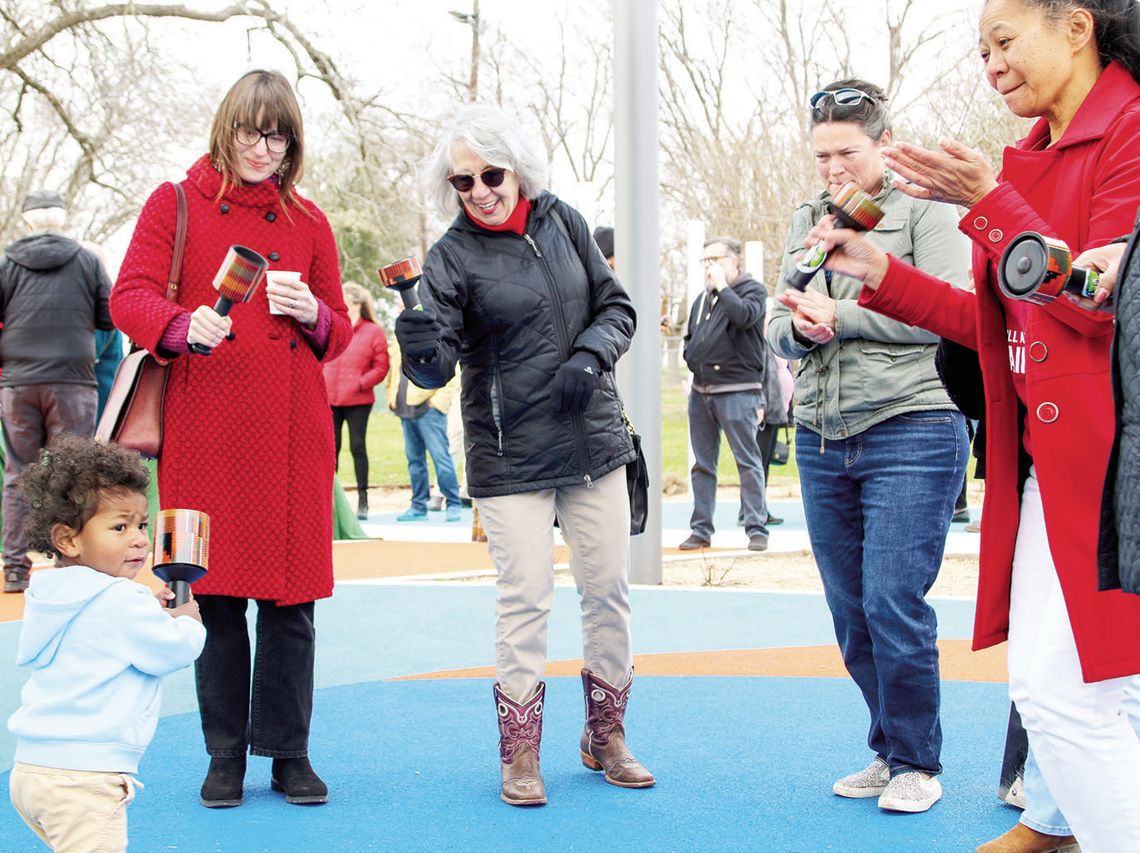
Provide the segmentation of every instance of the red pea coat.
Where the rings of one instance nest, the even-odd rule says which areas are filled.
[[[979,350],[986,395],[986,488],[982,519],[980,573],[973,646],[980,650],[1007,638],[1013,551],[1019,523],[1018,450],[1021,439],[1017,395],[1011,376],[1004,315],[998,299],[997,263],[1003,251],[1020,232],[1035,231],[1062,239],[1077,254],[1130,232],[1140,196],[1140,86],[1116,63],[1105,69],[1060,140],[1050,147],[1048,125],[1040,121],[1026,138],[1005,152],[1000,185],[964,216],[959,227],[974,241],[973,272],[978,294],[955,290],[892,257],[886,278],[875,292],[865,287],[859,303],[898,319],[923,327]],[[1140,673],[1140,597],[1118,591],[1098,591],[1097,546],[1100,500],[1115,425],[1109,371],[1113,316],[1089,311],[1061,298],[1047,306],[1029,305],[1025,373],[1034,465],[1041,490],[1048,539],[1068,611],[1085,680],[1090,682]]]
[[[224,342],[209,356],[181,355],[171,359],[164,414],[164,445],[157,472],[161,507],[203,509],[212,518],[208,574],[194,585],[194,592],[273,600],[284,606],[332,595],[332,506],[334,444],[321,362],[343,351],[352,334],[342,294],[336,244],[326,218],[310,201],[284,209],[274,181],[231,188],[220,198],[221,177],[205,156],[191,167],[183,184],[189,206],[189,227],[177,305],[163,298],[173,250],[176,210],[174,187],[165,183],[150,196],[142,211],[110,299],[115,325],[138,344],[155,354],[164,331],[176,316],[217,300],[212,280],[231,243],[245,245],[268,258],[272,269],[297,270],[331,315],[331,329],[325,350],[316,352],[292,318],[270,314],[264,286],[260,286],[250,302],[232,306],[234,340]]]

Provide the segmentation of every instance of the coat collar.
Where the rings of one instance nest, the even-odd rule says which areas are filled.
[[[223,197],[227,203],[250,207],[265,208],[269,207],[280,208],[281,202],[277,181],[272,178],[257,184],[245,184],[229,188]],[[211,162],[209,155],[203,155],[187,172],[188,179],[198,191],[212,202],[218,198],[222,185],[222,176]]]
[[[527,224],[527,232],[531,231],[535,223],[547,215],[557,199],[550,191],[542,191],[535,199],[531,200],[531,209]],[[461,209],[451,225],[452,229],[486,235],[496,235],[513,232],[495,232],[482,228],[471,220]]]
[[[1102,137],[1122,109],[1130,102],[1140,97],[1140,87],[1125,68],[1118,62],[1113,61],[1103,71],[1077,111],[1062,137],[1052,148],[1056,150]],[[1041,118],[1033,127],[1028,135],[1016,144],[1019,150],[1040,150],[1049,146],[1049,123]]]

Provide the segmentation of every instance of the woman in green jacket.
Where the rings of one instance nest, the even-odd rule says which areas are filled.
[[[833,792],[845,797],[878,797],[879,808],[905,812],[925,812],[941,795],[939,679],[935,613],[924,598],[938,574],[951,515],[969,454],[964,419],[945,394],[933,364],[938,337],[859,308],[860,282],[820,271],[802,293],[785,284],[801,252],[805,236],[826,211],[826,202],[846,183],[853,182],[881,206],[885,215],[869,236],[878,246],[944,279],[964,285],[969,260],[950,208],[912,199],[891,186],[880,152],[892,137],[884,94],[877,86],[856,79],[833,83],[811,98],[812,146],[825,192],[794,210],[768,341],[780,356],[801,361],[796,382],[796,455],[809,534],[845,663],[871,711],[868,744],[875,756],[869,767],[835,781]]]

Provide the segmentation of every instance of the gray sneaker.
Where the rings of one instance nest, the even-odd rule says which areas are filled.
[[[890,780],[878,801],[879,808],[885,810],[912,813],[924,812],[943,796],[941,786],[937,778],[921,771],[907,771],[897,775]]]
[[[889,781],[889,769],[887,763],[877,756],[872,763],[862,770],[844,777],[833,784],[833,792],[837,795],[850,798],[867,798],[880,796],[887,787]]]
[[[1012,781],[1006,794],[1001,799],[1006,803],[1017,808],[1024,810],[1027,808],[1027,801],[1024,790],[1023,776],[1019,772]]]

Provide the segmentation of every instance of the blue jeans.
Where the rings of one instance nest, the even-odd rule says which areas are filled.
[[[934,774],[941,772],[940,692],[935,612],[924,600],[940,569],[948,528],[969,452],[963,415],[951,409],[900,414],[845,440],[827,440],[821,453],[821,436],[802,426],[797,427],[795,449],[810,540],[846,667],[862,693],[871,715],[868,746],[889,765],[892,776],[913,768]]]
[[[436,473],[438,485],[449,506],[459,507],[461,503],[458,491],[457,473],[450,455],[447,433],[447,415],[429,406],[423,414],[415,418],[401,419],[403,429],[405,449],[412,491],[412,510],[426,512],[430,493],[426,454],[430,454]]]
[[[713,515],[716,501],[717,469],[720,446],[720,431],[724,432],[736,462],[739,474],[744,527],[748,536],[767,535],[766,523],[768,514],[765,499],[765,482],[762,461],[757,440],[758,413],[763,401],[762,392],[732,392],[720,394],[704,394],[694,390],[689,393],[688,414],[690,438],[695,460],[691,473],[694,507],[690,522],[692,533],[708,541],[714,532]]]

